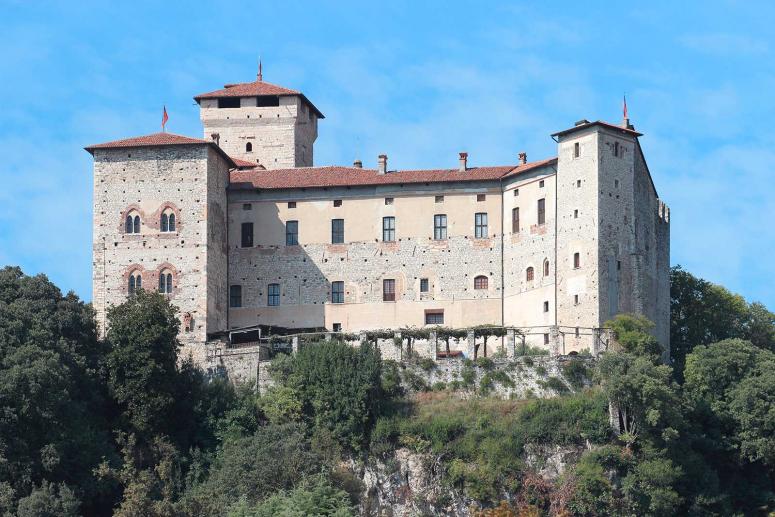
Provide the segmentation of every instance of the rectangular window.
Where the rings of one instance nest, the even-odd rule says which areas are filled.
[[[245,210],[252,210],[252,204],[248,203],[244,203],[242,206],[242,209]]]
[[[477,202],[482,202],[486,200],[486,195],[484,194],[478,194],[477,197]]]
[[[519,208],[517,207],[512,209],[512,233],[519,233],[520,229],[519,212]]]
[[[242,223],[241,228],[241,247],[245,248],[253,246],[253,223]]]
[[[447,239],[447,218],[446,214],[435,214],[434,217],[434,240],[442,240]]]
[[[229,291],[229,306],[233,308],[237,308],[242,307],[242,290],[241,285],[231,285]]]
[[[580,337],[580,329],[581,328],[577,327],[575,329],[575,337]]]
[[[286,221],[286,245],[298,245],[298,221]]]
[[[543,304],[543,312],[548,313],[549,311],[549,303],[548,301],[544,301]]]
[[[582,179],[578,179],[576,183],[577,188],[581,188],[582,181],[580,180]]]
[[[574,212],[574,218],[578,218],[579,211],[577,210],[579,209],[575,209]]]
[[[575,144],[574,142],[574,157],[577,158],[580,156],[580,145],[577,141]]]
[[[240,108],[240,97],[224,97],[218,99],[218,109],[227,108]]]
[[[333,332],[340,332],[342,331],[342,327],[341,323],[333,323],[333,324],[332,328]]]
[[[273,283],[268,285],[268,298],[267,302],[268,306],[280,306],[280,287],[278,283]]]
[[[575,295],[574,296],[574,305],[578,305],[579,303],[579,295],[577,294]]]
[[[544,343],[545,345],[549,345],[549,335],[550,334],[546,333],[544,335]]]
[[[435,197],[435,201],[436,203],[440,203],[444,202],[444,196],[442,195],[436,195]]]
[[[395,217],[390,216],[386,217],[383,217],[382,240],[385,242],[394,242],[396,237],[395,232]]]
[[[545,184],[544,180],[540,180],[539,183],[539,188],[544,188]]]
[[[339,244],[344,243],[344,219],[332,219],[332,227],[331,240],[332,244]]]
[[[537,224],[540,225],[544,225],[545,223],[545,199],[539,199],[538,202],[537,206],[538,210],[537,219]]]
[[[393,205],[394,203],[394,198],[392,197],[386,197],[384,200],[384,204],[387,205]]]
[[[444,325],[444,315],[443,311],[426,311],[425,316],[425,325]]]
[[[342,201],[341,199],[339,200],[334,200],[333,202],[333,206],[336,207],[341,207],[342,205]]]
[[[333,281],[332,284],[331,299],[332,303],[340,304],[344,303],[344,281]]]
[[[518,197],[519,195],[519,189],[515,189],[514,192],[514,197]]]
[[[573,265],[574,269],[576,269],[580,268],[580,253],[576,252],[573,257]]]
[[[475,238],[487,238],[488,234],[488,213],[475,213]]]
[[[426,278],[421,278],[420,281],[420,292],[423,293],[427,293],[429,290],[429,280]]]
[[[296,207],[296,203],[295,201],[291,201],[287,203],[287,208],[291,209],[295,209]]]
[[[396,296],[395,295],[395,279],[383,279],[383,301],[395,301]]]

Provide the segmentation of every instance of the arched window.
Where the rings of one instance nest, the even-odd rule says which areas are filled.
[[[135,293],[138,290],[142,288],[142,277],[140,272],[134,272],[130,274],[128,282],[128,291],[130,295]]]
[[[532,267],[528,267],[526,271],[526,281],[533,281],[534,279],[534,268]]]
[[[162,212],[160,219],[160,232],[176,232],[176,221],[174,212],[168,208]]]
[[[133,233],[138,234],[140,233],[140,219],[139,215],[135,215],[133,221]]]
[[[130,234],[140,234],[140,217],[135,213],[137,212],[132,211],[126,216],[124,229],[125,233]]]
[[[130,214],[126,216],[125,225],[125,233],[133,233],[133,218]]]
[[[549,276],[550,266],[549,260],[548,259],[544,261],[543,268],[543,273],[544,277],[545,277]]]
[[[474,278],[474,289],[479,290],[484,290],[488,289],[488,277],[483,275],[479,275]]]
[[[245,148],[246,152],[252,152],[252,144],[251,142],[247,142]]]
[[[166,270],[161,272],[159,276],[159,292],[166,294],[171,294],[173,286],[173,275],[168,271]]]

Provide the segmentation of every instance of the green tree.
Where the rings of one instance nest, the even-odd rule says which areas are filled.
[[[657,339],[650,333],[655,325],[645,317],[631,314],[619,314],[604,324],[613,331],[616,341],[623,351],[638,356],[643,356],[658,362],[663,353],[663,350]]]
[[[71,489],[64,484],[55,485],[51,483],[44,481],[40,487],[35,487],[29,495],[19,500],[16,516],[21,517],[74,517],[79,515],[79,509],[80,503]]]
[[[229,510],[228,517],[350,517],[355,515],[352,505],[346,492],[332,486],[323,476],[317,476],[312,480],[288,492],[275,493],[263,502],[251,507],[245,498],[241,500]]]

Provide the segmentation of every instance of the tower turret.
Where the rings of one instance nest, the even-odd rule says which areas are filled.
[[[200,107],[200,115],[204,130],[204,138],[209,140],[217,138],[222,149],[231,156],[262,165],[269,169],[313,166],[313,146],[317,136],[317,121],[325,116],[300,92],[265,82],[260,70],[255,82],[226,84],[223,89],[194,96]]]

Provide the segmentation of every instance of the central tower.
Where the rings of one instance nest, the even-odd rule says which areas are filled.
[[[216,140],[219,146],[231,157],[259,164],[269,169],[313,166],[313,146],[317,136],[317,121],[325,116],[300,92],[264,82],[260,69],[256,82],[228,84],[222,89],[193,97],[200,107],[200,117],[203,123],[205,140]]]

